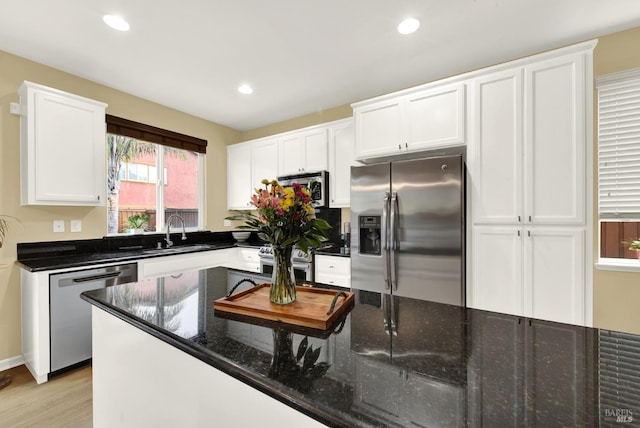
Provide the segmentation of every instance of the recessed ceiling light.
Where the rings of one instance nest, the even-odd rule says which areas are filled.
[[[253,93],[253,91],[252,87],[247,84],[244,84],[238,87],[238,91],[243,94],[248,95]]]
[[[122,18],[118,16],[114,15],[104,15],[103,20],[108,26],[116,30],[121,31],[129,31],[130,25]]]
[[[400,34],[409,34],[413,33],[418,30],[420,26],[420,22],[418,19],[414,18],[408,18],[404,20],[398,25],[397,29]]]

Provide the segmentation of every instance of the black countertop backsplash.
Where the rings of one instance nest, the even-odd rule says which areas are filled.
[[[216,313],[212,303],[245,276],[243,272],[224,268],[213,268],[158,280],[150,294],[148,284],[125,284],[84,293],[84,299],[186,352],[330,426],[425,426],[434,427],[465,426],[506,427],[607,426],[619,417],[640,415],[639,395],[640,337],[633,335],[543,321],[404,298],[391,297],[395,312],[394,329],[387,334],[381,310],[384,305],[382,294],[358,291],[354,308],[328,332],[291,327],[284,324]],[[294,357],[305,343],[319,354],[317,360],[306,366]],[[622,395],[635,396],[635,402],[623,402]]]

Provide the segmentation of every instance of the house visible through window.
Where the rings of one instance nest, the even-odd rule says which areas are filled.
[[[107,115],[108,181],[108,234],[124,233],[129,229],[142,227],[146,231],[164,231],[165,220],[172,214],[178,214],[184,219],[186,228],[193,230],[202,229],[203,183],[203,155],[206,149],[206,141],[137,123]],[[179,227],[179,221],[174,221],[172,227]],[[135,223],[131,217],[138,218],[138,224]],[[162,177],[157,172],[162,170]]]
[[[637,258],[637,252],[629,249],[630,242],[640,239],[640,69],[603,76],[597,79],[598,103],[598,191],[600,235],[600,258]]]

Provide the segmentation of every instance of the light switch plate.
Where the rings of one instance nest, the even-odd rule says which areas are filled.
[[[70,231],[73,232],[81,232],[81,220],[71,220],[70,223]]]
[[[53,232],[59,233],[60,232],[64,232],[65,230],[64,220],[53,220]]]

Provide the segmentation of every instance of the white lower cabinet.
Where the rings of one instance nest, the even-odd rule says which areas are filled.
[[[472,287],[468,290],[469,304],[473,308],[579,325],[585,325],[584,256],[584,242],[585,230],[578,228],[573,229],[563,228],[541,227],[477,226],[473,229],[472,246],[473,259],[472,278]]]
[[[351,286],[351,263],[350,258],[338,256],[320,255],[316,255],[314,260],[315,278],[315,282],[348,288]]]
[[[472,245],[473,265],[472,272],[473,286],[467,292],[468,305],[474,308],[516,315],[524,315],[524,293],[522,269],[523,250],[522,245],[522,237],[518,234],[519,228],[510,227],[476,226],[473,231]]]
[[[216,250],[190,253],[178,255],[142,259],[138,260],[138,280],[180,273],[186,271],[203,269],[226,265],[231,255],[234,248]]]
[[[260,273],[260,263],[259,248],[239,247],[228,249],[228,256],[225,266],[229,268],[241,270],[254,273]]]

